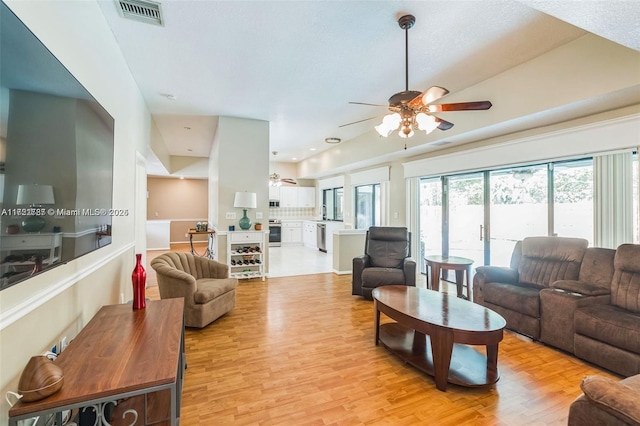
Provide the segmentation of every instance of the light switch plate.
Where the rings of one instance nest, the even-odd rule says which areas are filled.
[[[263,213],[261,212],[256,212],[255,214],[255,218],[258,219],[262,219],[263,217]]]
[[[234,212],[226,212],[226,216],[225,217],[226,219],[235,220],[236,218],[236,213]]]

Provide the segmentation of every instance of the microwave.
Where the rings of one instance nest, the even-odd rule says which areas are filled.
[[[280,202],[277,200],[270,200],[269,203],[269,207],[278,207],[280,206]]]

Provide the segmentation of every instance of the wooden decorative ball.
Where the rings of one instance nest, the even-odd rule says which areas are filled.
[[[23,371],[20,378],[18,388],[18,393],[22,395],[22,401],[27,402],[37,401],[45,398],[55,393],[61,389],[64,377],[61,368],[45,356],[33,356],[29,361]]]

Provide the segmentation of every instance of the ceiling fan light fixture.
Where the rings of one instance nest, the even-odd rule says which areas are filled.
[[[273,173],[269,175],[269,185],[273,187],[280,186],[282,185],[281,178],[280,180],[280,175],[277,173]]]
[[[438,127],[438,123],[435,117],[428,115],[424,113],[417,113],[415,120],[417,124],[419,130],[421,130],[428,134],[430,133]]]
[[[394,94],[388,100],[388,110],[393,113],[384,117],[381,124],[375,126],[375,130],[383,137],[387,137],[396,129],[401,138],[410,138],[415,134],[414,130],[420,130],[428,134],[437,128],[444,131],[453,128],[453,123],[431,114],[452,111],[462,111],[485,110],[490,109],[492,105],[490,101],[480,101],[449,103],[431,104],[435,101],[448,94],[448,90],[439,86],[433,86],[422,92],[409,90],[408,31],[415,23],[415,17],[411,15],[404,15],[398,19],[398,24],[405,32],[405,90]],[[349,103],[373,106],[383,106],[381,105],[359,102],[351,102]],[[359,123],[375,117],[353,122],[342,126]]]
[[[382,124],[375,126],[376,131],[383,137],[388,137],[394,130],[398,129],[402,121],[401,115],[397,113],[387,114],[382,120]]]
[[[412,128],[407,126],[403,126],[401,130],[398,133],[399,136],[404,139],[409,138],[410,138],[415,134]]]

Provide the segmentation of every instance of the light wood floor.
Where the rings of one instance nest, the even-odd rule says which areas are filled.
[[[487,389],[471,389],[450,385],[445,393],[436,390],[433,379],[406,365],[382,347],[374,345],[373,303],[351,295],[350,276],[327,274],[240,281],[235,309],[206,328],[186,330],[187,369],[184,382],[181,425],[548,425],[566,425],[569,405],[580,393],[579,384],[583,376],[594,374],[616,377],[580,360],[508,331],[499,348],[500,381]],[[146,296],[157,299],[158,294],[152,273]]]

